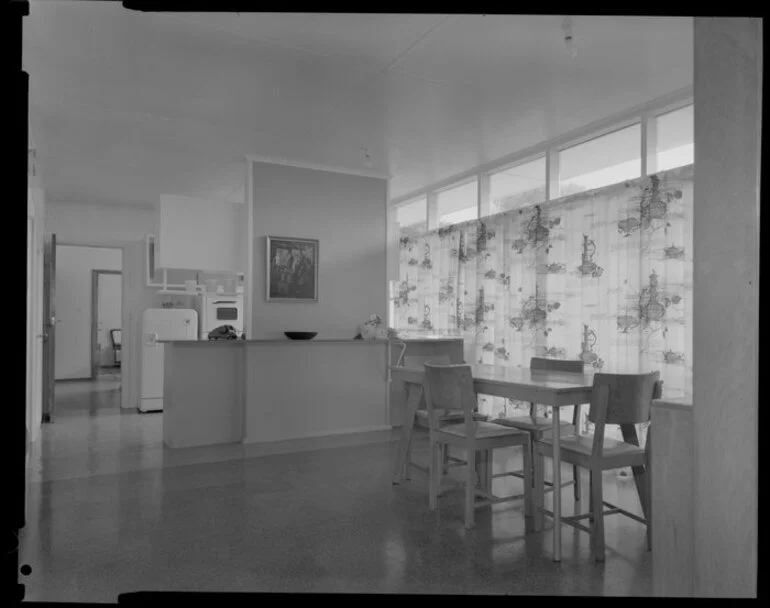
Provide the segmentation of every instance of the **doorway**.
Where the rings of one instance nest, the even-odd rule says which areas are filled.
[[[53,366],[56,384],[52,410],[57,412],[59,420],[65,419],[70,423],[82,416],[113,415],[119,413],[122,388],[122,264],[123,248],[62,244],[58,243],[54,246],[55,252],[50,284],[56,286],[51,297],[56,314],[53,330],[55,334]]]
[[[92,272],[91,290],[92,294],[91,317],[91,379],[96,380],[102,378],[121,379],[122,355],[122,272],[117,270],[95,269]]]

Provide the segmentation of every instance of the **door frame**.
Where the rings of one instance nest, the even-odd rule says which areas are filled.
[[[98,293],[99,275],[105,274],[118,275],[123,275],[122,270],[92,269],[92,275],[91,288],[92,292],[91,305],[91,323],[90,327],[91,335],[91,379],[96,379],[98,373],[99,363],[97,354],[98,350]],[[121,322],[122,320],[123,285],[121,280]]]
[[[43,251],[43,311],[42,337],[43,341],[42,382],[42,423],[52,422],[55,405],[55,340],[56,336],[55,297],[57,238],[55,233],[44,234]]]

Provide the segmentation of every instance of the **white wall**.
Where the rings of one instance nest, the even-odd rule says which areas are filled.
[[[385,317],[387,305],[386,296],[386,224],[387,180],[379,178],[360,176],[260,162],[250,162],[253,201],[252,280],[252,301],[250,338],[282,338],[285,330],[317,331],[320,338],[350,339],[356,335],[358,325],[375,313]],[[319,239],[319,302],[267,302],[265,290],[266,274],[266,251],[265,236],[271,236]]]
[[[246,219],[246,205],[242,203],[234,203],[223,201],[216,201],[173,195],[162,195],[160,203],[159,252],[159,267],[164,268],[187,268],[210,272],[245,272],[245,259],[243,255],[241,227]]]
[[[159,306],[159,300],[155,289],[146,287],[146,276],[145,272],[146,252],[144,240],[128,243],[123,248],[123,314],[122,379],[121,407],[134,409],[138,407],[140,397],[141,381],[142,316],[145,309]]]
[[[56,276],[55,307],[57,319],[55,349],[55,380],[86,378],[91,378],[91,331],[92,309],[92,270],[122,270],[122,248],[115,249],[73,246],[57,246],[56,257]]]
[[[693,316],[694,515],[695,596],[701,597],[757,597],[758,565],[758,382],[760,158],[762,95],[762,20],[745,18],[705,18],[695,18],[694,124],[695,128],[694,280]]]
[[[152,206],[96,205],[60,202],[49,202],[46,212],[46,232],[57,234],[57,241],[62,244],[114,246],[143,238],[147,234],[157,234],[158,213],[156,208]]]

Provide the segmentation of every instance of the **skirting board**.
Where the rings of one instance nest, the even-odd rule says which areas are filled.
[[[245,437],[242,443],[247,444],[260,443],[262,444],[312,439],[324,437],[331,437],[374,432],[391,431],[391,425],[376,425],[374,426],[330,431],[326,431],[303,434],[298,436],[275,439],[267,441],[263,441],[252,439]]]
[[[388,442],[394,440],[395,432],[390,425],[380,425],[372,427],[310,434],[300,437],[288,439],[269,441],[257,441],[244,439],[244,457],[250,457],[262,455],[306,451],[372,443]]]

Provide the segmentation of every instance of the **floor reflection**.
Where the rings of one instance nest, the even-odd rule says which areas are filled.
[[[462,491],[443,495],[435,512],[428,510],[427,481],[416,471],[413,481],[392,487],[390,476],[397,443],[381,443],[296,453],[255,456],[253,449],[235,445],[169,451],[162,443],[162,415],[145,415],[119,409],[119,391],[99,388],[95,396],[84,387],[67,386],[62,395],[71,405],[59,408],[55,423],[43,426],[43,435],[30,456],[28,520],[22,539],[22,560],[34,568],[26,581],[29,600],[48,601],[115,602],[118,593],[140,589],[222,591],[426,593],[553,595],[651,595],[650,564],[643,525],[615,516],[607,519],[607,563],[598,566],[590,561],[588,535],[565,526],[562,564],[552,562],[550,522],[540,533],[526,534],[521,502],[478,509],[475,530],[464,530]],[[609,475],[604,480],[607,499],[633,511],[639,508],[633,483]],[[515,451],[499,452],[493,464],[496,471],[521,465]],[[496,479],[494,492],[521,491],[521,479]],[[415,439],[415,458],[427,461],[427,441]],[[564,513],[573,513],[572,488],[564,488]],[[460,467],[452,472],[460,480]]]

